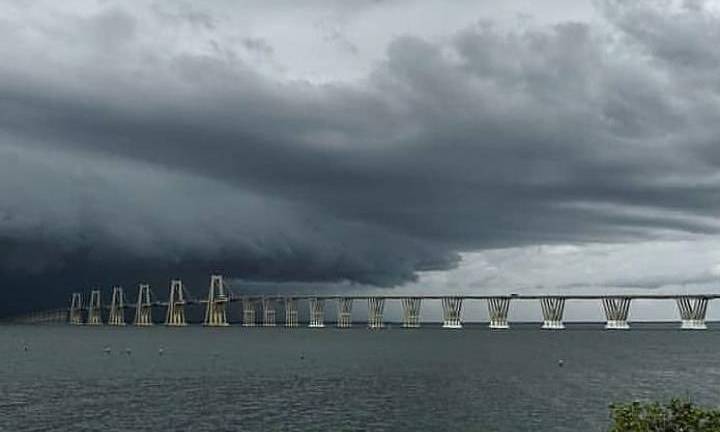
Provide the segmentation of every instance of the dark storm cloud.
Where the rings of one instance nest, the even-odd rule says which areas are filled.
[[[450,268],[457,263],[457,252],[540,243],[651,239],[664,232],[717,233],[719,225],[709,220],[720,207],[715,173],[720,160],[717,143],[718,106],[717,47],[719,17],[701,9],[666,11],[605,3],[603,25],[571,23],[545,27],[496,28],[486,24],[458,30],[450,40],[441,43],[414,37],[398,37],[388,46],[386,59],[362,82],[325,84],[273,79],[257,71],[237,54],[235,47],[210,37],[203,52],[153,46],[151,29],[130,11],[110,9],[90,18],[62,20],[27,37],[22,29],[0,20],[5,37],[0,52],[8,61],[0,64],[0,187],[4,191],[0,212],[0,276],[11,285],[59,283],[62,294],[81,284],[167,278],[171,273],[197,277],[213,270],[245,278],[306,281],[354,281],[388,287],[413,279],[417,270]],[[186,18],[209,32],[217,20],[196,11]],[[250,50],[272,50],[259,38],[238,42]],[[183,21],[183,13],[156,10],[167,21]]]

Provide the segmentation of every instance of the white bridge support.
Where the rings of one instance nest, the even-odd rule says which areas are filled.
[[[298,315],[297,300],[291,297],[287,297],[284,299],[285,319],[285,327],[292,328],[298,327]]]
[[[608,329],[617,329],[621,330],[625,329],[629,329],[628,318],[631,299],[628,297],[604,297],[602,300],[603,307],[607,321],[605,328]]]
[[[565,327],[563,323],[563,317],[565,302],[565,298],[561,297],[545,297],[540,299],[540,301],[543,317],[543,322],[542,329],[548,329],[555,330],[564,329]]]
[[[80,293],[73,293],[71,298],[71,302],[69,314],[69,320],[70,324],[77,325],[83,325],[82,314],[82,297]]]
[[[339,298],[337,302],[337,324],[336,324],[338,328],[350,328],[352,325],[352,314],[353,298]]]
[[[324,309],[325,303],[324,299],[316,298],[310,298],[309,301],[309,307],[310,317],[309,328],[320,328],[324,327]]]
[[[708,298],[704,297],[681,296],[676,299],[676,301],[681,317],[681,329],[702,330],[706,329],[705,319],[707,310]]]
[[[242,326],[245,327],[254,327],[257,325],[256,302],[255,300],[247,296],[242,298],[243,315]]]
[[[422,298],[416,297],[402,298],[403,320],[403,328],[419,328],[421,320],[420,321],[421,302]]]
[[[489,328],[494,329],[509,329],[508,320],[508,313],[510,301],[510,297],[493,297],[488,299],[488,309],[490,321]]]
[[[150,288],[149,284],[140,284],[138,293],[134,323],[135,326],[149,326],[153,325],[152,318],[152,308]]]
[[[108,321],[108,325],[115,326],[125,326],[125,305],[123,291],[122,287],[118,286],[114,286],[112,292],[111,302]]]
[[[90,301],[88,305],[88,310],[87,325],[92,325],[96,326],[103,325],[102,316],[101,294],[100,290],[91,290]]]
[[[228,299],[222,275],[211,275],[211,278],[206,306],[206,310],[204,322],[204,326],[221,327],[228,326],[227,315],[227,309]]]
[[[384,327],[383,318],[384,308],[385,302],[385,298],[381,297],[369,297],[368,300],[368,327],[371,329],[378,329]]]
[[[182,327],[186,326],[185,307],[186,303],[183,284],[181,280],[176,279],[171,281],[170,287],[170,291],[167,309],[165,323],[166,326],[178,327]]]
[[[276,316],[275,305],[272,299],[266,298],[262,298],[263,316],[263,327],[276,327]]]
[[[462,328],[461,315],[463,299],[460,297],[442,297],[443,319],[443,328],[459,329]]]

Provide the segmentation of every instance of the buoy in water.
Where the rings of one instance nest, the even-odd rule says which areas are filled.
[[[559,367],[563,367],[564,366],[564,362],[561,358],[559,361],[558,359],[558,365]]]

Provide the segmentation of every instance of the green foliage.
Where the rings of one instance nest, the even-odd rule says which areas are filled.
[[[677,399],[673,399],[669,404],[661,404],[657,402],[647,403],[635,402],[623,404],[614,404],[610,405],[612,422],[610,432],[720,432],[720,409],[706,409],[698,407],[688,401]]]

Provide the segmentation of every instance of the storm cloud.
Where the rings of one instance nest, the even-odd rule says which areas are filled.
[[[272,46],[273,27],[252,31],[253,8],[221,15],[222,3],[200,10],[164,3],[71,2],[34,9],[19,2],[6,4],[0,11],[0,282],[9,299],[0,312],[23,309],[42,290],[59,299],[75,289],[148,280],[164,285],[171,276],[180,275],[203,285],[210,270],[245,279],[312,282],[349,282],[389,288],[417,280],[418,272],[456,268],[464,255],[481,251],[542,245],[629,244],[633,242],[707,240],[718,234],[720,89],[720,11],[711,4],[595,2],[591,19],[544,22],[522,19],[506,24],[483,14],[442,34],[392,34],[376,59],[350,22],[384,9],[399,20],[403,3],[369,5],[337,11],[316,21],[320,39],[350,57],[367,56],[367,72],[350,78],[329,67],[327,77],[302,77],[303,63],[284,64],[282,47]],[[285,15],[302,20],[302,12],[287,4]]]

